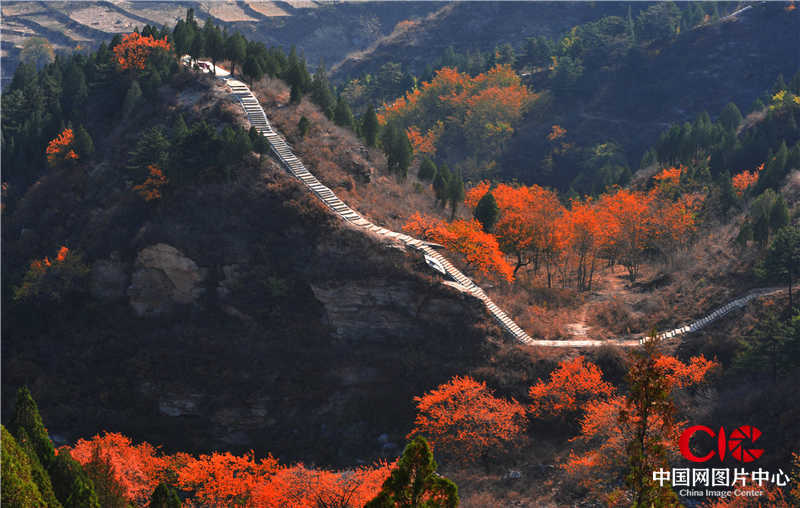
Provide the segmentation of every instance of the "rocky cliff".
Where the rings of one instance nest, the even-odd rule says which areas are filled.
[[[3,225],[9,261],[36,258],[52,237],[83,251],[91,268],[85,294],[33,321],[29,313],[43,311],[17,305],[4,321],[4,405],[18,384],[31,385],[53,434],[66,441],[109,429],[181,450],[248,449],[272,452],[283,458],[335,464],[366,460],[394,451],[413,421],[413,396],[481,364],[501,338],[479,301],[445,285],[431,275],[417,254],[344,225],[267,160],[240,171],[239,182],[183,188],[151,210],[134,200],[87,202],[82,196],[97,174],[82,172],[51,174],[30,190]],[[35,210],[70,210],[69,216],[55,222],[50,213],[31,214]]]

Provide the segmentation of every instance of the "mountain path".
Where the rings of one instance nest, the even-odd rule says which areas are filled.
[[[596,340],[590,339],[546,340],[532,338],[486,295],[482,289],[425,241],[375,225],[347,205],[305,168],[302,162],[293,152],[282,136],[272,128],[260,103],[246,84],[230,75],[228,71],[217,66],[215,70],[216,78],[223,80],[238,100],[251,124],[259,133],[267,138],[273,153],[288,172],[302,183],[339,217],[353,225],[394,241],[400,242],[422,253],[426,262],[432,269],[452,279],[447,284],[472,295],[482,301],[488,311],[505,330],[521,343],[534,346],[574,348],[595,347],[610,345],[629,347],[638,346],[650,338],[627,338]],[[753,299],[782,291],[784,288],[762,288],[751,291],[743,296],[731,301],[702,318],[681,327],[658,333],[654,338],[658,340],[666,340],[700,330],[734,310],[742,307]],[[585,316],[579,322],[571,324],[576,336],[587,336],[588,327],[584,324]],[[214,64],[207,61],[201,61],[211,73]],[[182,61],[187,64],[187,56]]]

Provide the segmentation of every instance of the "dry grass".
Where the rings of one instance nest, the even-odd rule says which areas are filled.
[[[290,14],[281,8],[274,2],[250,1],[245,2],[250,8],[264,16],[271,17],[278,17],[287,16]]]
[[[449,212],[435,206],[434,196],[431,186],[416,179],[417,164],[411,167],[406,181],[399,181],[386,171],[386,158],[380,150],[367,147],[352,131],[339,127],[325,117],[316,105],[305,99],[298,105],[289,105],[289,91],[285,84],[276,80],[266,79],[254,85],[254,89],[271,123],[283,135],[310,171],[350,206],[375,223],[400,232],[408,217],[416,211],[441,218],[448,218]],[[311,128],[305,137],[301,139],[297,124],[303,115],[311,121]]]
[[[634,284],[627,282],[620,267],[599,269],[592,292],[581,293],[571,289],[547,289],[543,273],[533,274],[523,268],[512,285],[474,277],[496,303],[532,336],[544,339],[573,338],[570,325],[578,324],[589,327],[588,338],[611,338],[648,332],[654,327],[662,330],[683,324],[742,294],[759,283],[752,275],[755,248],[740,253],[732,243],[741,221],[739,216],[729,225],[708,224],[698,234],[697,240],[686,250],[675,254],[669,264],[655,259],[642,266],[640,279]],[[283,82],[266,78],[253,87],[271,122],[281,132],[310,170],[345,202],[375,223],[399,232],[410,215],[417,212],[444,219],[449,218],[449,211],[436,207],[432,188],[415,179],[416,165],[411,168],[409,177],[403,183],[387,173],[385,157],[380,150],[368,148],[351,131],[336,126],[323,115],[317,106],[304,99],[299,105],[289,105],[289,90]],[[301,139],[297,125],[303,115],[311,121],[310,132]],[[800,188],[800,177],[790,178],[790,184]],[[464,266],[458,256],[447,253],[457,265]],[[459,216],[466,217],[469,212],[461,208]],[[464,272],[474,276],[467,266]]]
[[[434,24],[440,19],[444,17],[452,11],[453,5],[444,5],[443,7],[427,15],[421,20],[404,20],[397,23],[391,33],[376,40],[366,48],[362,50],[352,52],[347,55],[339,62],[333,65],[330,72],[335,73],[344,64],[350,61],[358,61],[367,59],[377,48],[383,45],[391,45],[403,41],[409,44],[415,40],[427,25]]]

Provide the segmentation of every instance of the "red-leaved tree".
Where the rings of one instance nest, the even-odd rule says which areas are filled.
[[[499,450],[515,440],[520,438],[525,429],[525,411],[523,406],[513,399],[509,400],[495,397],[485,383],[476,381],[468,376],[455,376],[448,382],[425,394],[414,399],[417,404],[417,414],[414,427],[409,437],[419,434],[427,438],[433,445],[434,449],[462,462],[469,463],[481,459],[485,462],[490,451]]]
[[[513,270],[504,257],[494,236],[484,231],[480,223],[476,219],[468,220],[459,219],[449,223],[415,213],[402,228],[408,233],[444,245],[447,249],[460,254],[468,265],[486,277],[509,281],[513,281]]]
[[[581,358],[563,361],[547,383],[539,382],[531,388],[531,413],[535,418],[545,414],[560,416],[579,414],[579,434],[571,439],[577,444],[561,467],[579,484],[601,499],[609,506],[630,505],[636,488],[626,489],[623,480],[634,466],[648,467],[653,458],[653,450],[677,450],[678,438],[686,423],[671,417],[674,412],[672,397],[677,390],[700,383],[717,364],[700,356],[691,358],[687,364],[671,356],[655,354],[640,359],[632,360],[628,378],[630,389],[627,395],[620,394],[610,385],[602,380],[602,374],[599,369]],[[575,379],[577,383],[571,384],[569,379]]]
[[[604,380],[601,370],[593,363],[586,361],[585,356],[579,356],[571,360],[565,360],[560,363],[557,369],[552,372],[547,383],[541,380],[529,388],[529,395],[532,400],[529,410],[532,416],[537,417],[556,415],[563,417],[569,415],[574,416],[585,408],[587,402],[597,399],[606,399],[615,393],[615,388]]]
[[[114,47],[114,51],[117,62],[121,69],[126,70],[143,70],[152,51],[158,48],[169,50],[170,46],[166,36],[162,39],[156,39],[150,35],[146,36],[141,36],[138,32],[133,32],[122,37],[122,41]]]
[[[72,129],[66,128],[60,134],[50,141],[46,149],[46,153],[48,164],[52,167],[59,167],[65,164],[70,163],[79,159],[79,157],[74,148],[74,134]]]

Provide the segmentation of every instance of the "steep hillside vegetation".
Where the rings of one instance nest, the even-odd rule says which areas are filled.
[[[387,441],[376,440],[384,432],[396,443],[407,430],[413,394],[483,361],[499,336],[479,303],[441,285],[424,274],[423,260],[343,227],[269,159],[233,148],[246,140],[241,111],[212,80],[199,80],[175,68],[174,74],[164,73],[166,84],[148,92],[149,99],[122,99],[123,112],[106,107],[81,111],[82,130],[92,134],[94,150],[79,148],[73,157],[59,146],[74,146],[74,131],[66,128],[51,145],[51,159],[35,158],[28,167],[10,162],[3,211],[3,298],[10,317],[3,322],[4,391],[26,383],[36,391],[53,434],[64,441],[108,429],[190,450],[267,448],[285,457],[336,463],[380,455]],[[112,72],[92,86],[96,97],[130,77]],[[19,76],[27,93],[34,91],[39,77]],[[16,143],[35,143],[22,129]]]
[[[763,94],[780,74],[789,77],[797,71],[800,57],[797,52],[800,17],[788,4],[757,5],[730,17],[724,15],[738,8],[733,4],[635,4],[631,7],[600,3],[594,11],[576,4],[565,5],[517,4],[492,10],[491,3],[475,7],[482,15],[474,17],[455,6],[415,23],[408,24],[371,50],[338,66],[334,77],[343,85],[342,93],[359,113],[371,102],[394,108],[396,97],[432,81],[437,69],[448,67],[476,76],[498,64],[511,65],[539,98],[522,121],[512,125],[514,136],[503,147],[503,154],[477,162],[469,160],[469,150],[453,150],[436,155],[450,165],[460,165],[468,177],[513,178],[581,193],[596,193],[609,184],[623,184],[639,168],[643,153],[671,123],[690,121],[703,109],[715,117],[730,101],[748,113],[756,100],[769,101]],[[549,9],[564,10],[549,30],[533,30],[531,19],[549,19]],[[551,136],[555,125],[563,134],[556,143]],[[428,123],[440,118],[432,110]],[[419,121],[405,122],[418,127]]]

